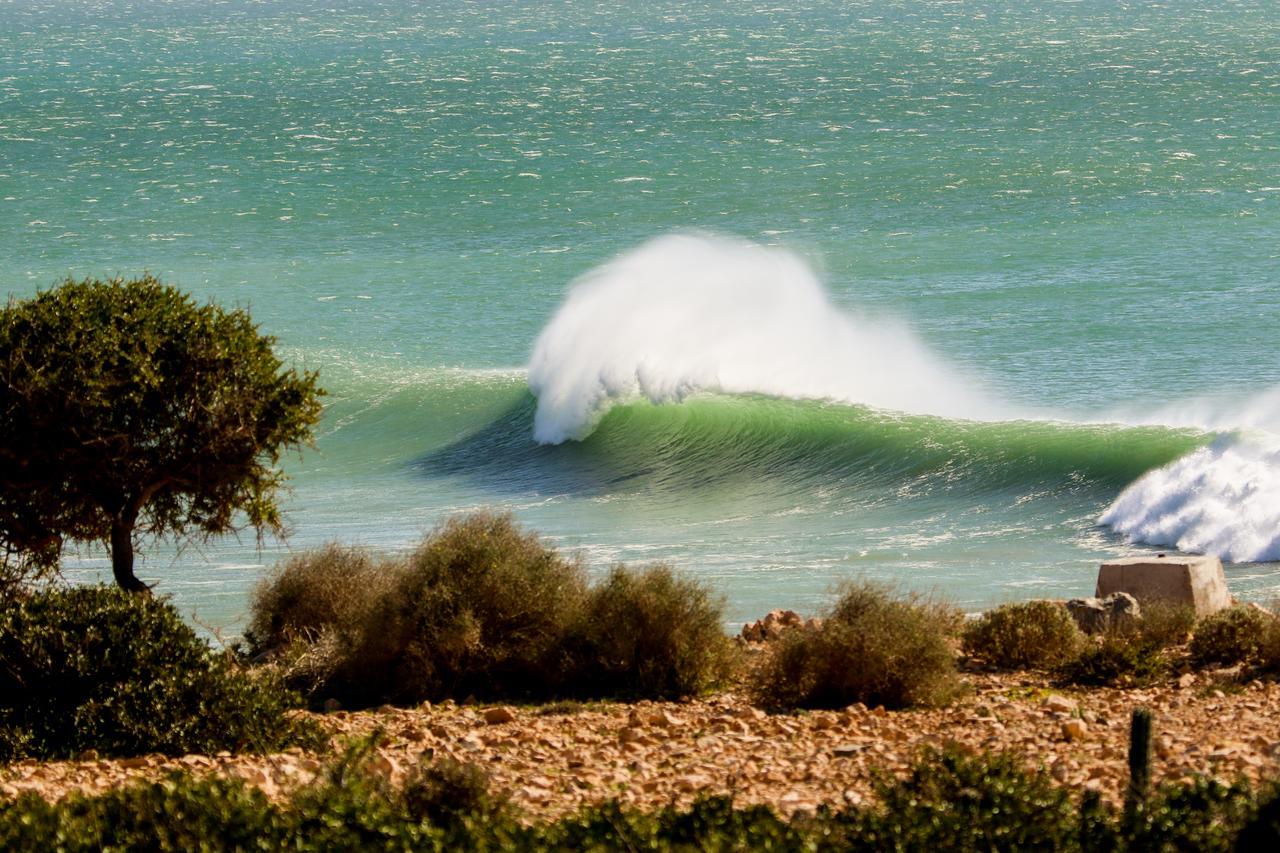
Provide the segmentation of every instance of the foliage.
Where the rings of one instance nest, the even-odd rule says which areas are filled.
[[[394,698],[406,701],[454,696],[503,697],[542,696],[561,682],[568,665],[562,640],[577,621],[586,591],[585,570],[579,560],[562,556],[533,533],[521,529],[509,514],[479,512],[447,520],[409,557],[405,569],[377,611],[378,630],[365,632],[353,662],[359,670],[347,674],[350,679],[363,679],[367,665],[384,670],[391,678],[383,687]]]
[[[0,800],[0,849],[207,851],[234,850],[528,850],[850,851],[909,850],[1005,851],[1043,849],[1069,851],[1270,849],[1275,844],[1280,799],[1272,788],[1260,799],[1248,787],[1201,780],[1164,787],[1132,816],[1122,816],[1090,792],[1077,800],[1073,790],[1054,786],[1043,771],[1027,770],[1012,755],[965,755],[953,749],[926,752],[903,780],[885,777],[877,784],[878,802],[870,807],[828,808],[787,821],[765,806],[737,807],[729,797],[701,797],[685,808],[670,806],[646,813],[609,801],[554,820],[526,824],[503,797],[489,790],[486,773],[477,767],[430,761],[415,770],[405,788],[394,788],[370,763],[376,740],[355,744],[315,782],[274,803],[242,782],[177,774],[157,782],[139,782],[91,797],[76,793],[52,804],[33,794]]]
[[[840,823],[844,829],[843,837],[838,836],[834,847],[850,850],[1078,850],[1081,816],[1068,790],[1053,785],[1046,773],[1026,770],[1013,755],[969,757],[953,748],[927,751],[905,779],[879,782],[877,790],[879,806],[846,816]]]
[[[1168,672],[1169,663],[1159,643],[1145,637],[1138,631],[1125,628],[1112,628],[1096,639],[1087,640],[1078,654],[1060,666],[1056,672],[1064,683],[1086,686],[1099,686],[1124,684],[1141,685],[1153,682]]]
[[[28,300],[11,300],[0,313],[0,551],[18,551],[40,565],[55,564],[63,539],[104,543],[111,548],[117,582],[129,589],[145,589],[132,573],[134,539],[140,530],[151,536],[211,536],[236,529],[242,517],[260,532],[282,529],[276,497],[284,478],[277,466],[282,451],[308,444],[321,410],[315,374],[284,370],[272,347],[275,340],[259,333],[246,311],[197,304],[192,297],[147,276],[133,280],[69,280]]]
[[[1021,603],[1009,603],[987,612],[966,626],[963,635],[964,652],[1002,669],[1042,669],[1057,666],[1075,655],[1084,639],[1074,620],[1064,607],[1049,601],[1038,600]]]
[[[1258,660],[1263,647],[1266,632],[1275,618],[1256,608],[1245,606],[1234,606],[1206,617],[1197,623],[1189,648],[1189,653],[1192,663],[1199,667],[1218,665],[1229,665]]]
[[[731,668],[732,644],[723,632],[723,600],[715,597],[704,583],[677,574],[669,565],[657,564],[639,569],[618,566],[590,590],[574,640],[574,682],[569,689],[594,695],[654,698],[678,698],[698,694],[724,678]]]
[[[505,515],[482,512],[450,519],[407,558],[378,560],[364,550],[333,545],[292,558],[256,589],[247,636],[254,654],[282,665],[290,684],[315,695],[328,694],[354,704],[475,696],[508,699],[546,699],[554,696],[671,698],[696,694],[727,675],[733,648],[721,629],[723,603],[704,585],[660,564],[634,570],[620,565],[595,587],[588,587],[581,562],[563,556]]]
[[[91,749],[105,755],[212,753],[220,750],[265,751],[314,737],[310,729],[287,718],[290,696],[268,677],[246,673],[227,656],[214,654],[165,602],[100,586],[40,591],[0,610],[0,759],[28,755],[44,758],[66,758]]]
[[[1196,623],[1195,611],[1193,607],[1155,600],[1142,604],[1142,617],[1134,628],[1148,644],[1164,649],[1182,645],[1186,642]]]
[[[793,629],[780,637],[751,677],[751,692],[756,702],[767,708],[840,708],[856,702],[893,708],[945,704],[958,692],[958,678],[948,635],[958,621],[953,609],[919,597],[896,598],[887,588],[866,582],[840,586],[838,601],[817,626]]]
[[[292,556],[256,586],[251,603],[251,618],[245,634],[250,648],[279,664],[289,685],[312,694],[323,690],[361,642],[366,632],[377,630],[376,613],[402,571],[402,564],[389,560],[378,560],[363,549],[332,544]]]
[[[1172,850],[1227,851],[1235,849],[1235,838],[1257,813],[1256,799],[1249,785],[1244,782],[1228,785],[1215,780],[1197,778],[1186,784],[1162,786],[1146,805],[1139,808],[1131,819],[1132,825],[1126,828],[1131,850]]]

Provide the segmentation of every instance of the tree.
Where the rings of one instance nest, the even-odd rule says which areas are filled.
[[[148,588],[133,573],[135,543],[141,538],[207,538],[251,525],[261,535],[283,532],[277,497],[285,478],[277,466],[283,452],[310,444],[322,409],[315,373],[285,369],[273,350],[274,338],[260,334],[246,311],[197,304],[192,297],[147,275],[137,280],[69,280],[28,300],[11,299],[0,313],[0,550],[39,568],[57,560],[64,540],[105,543],[110,549],[114,576],[120,587],[138,592]]]

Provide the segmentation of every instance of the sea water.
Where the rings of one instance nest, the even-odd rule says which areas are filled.
[[[154,273],[202,298],[249,309],[289,362],[318,372],[329,393],[316,449],[289,459],[288,542],[243,537],[146,548],[138,570],[203,624],[234,633],[244,623],[251,586],[283,555],[332,540],[401,552],[449,514],[485,506],[506,509],[599,571],[616,561],[670,561],[725,593],[731,624],[778,606],[816,609],[836,579],[866,577],[945,595],[970,608],[1031,596],[1089,593],[1099,558],[1160,547],[1221,554],[1235,593],[1262,600],[1280,591],[1280,243],[1280,15],[1268,0],[1232,2],[708,2],[653,3],[261,0],[21,0],[0,4],[0,280],[19,299],[68,276]],[[68,575],[86,581],[105,572],[100,551],[69,553]]]

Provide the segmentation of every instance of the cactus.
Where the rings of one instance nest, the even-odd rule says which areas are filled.
[[[1134,814],[1140,806],[1145,804],[1151,784],[1152,762],[1153,714],[1148,708],[1136,708],[1132,714],[1129,753],[1129,769],[1130,775],[1125,805],[1127,813]]]

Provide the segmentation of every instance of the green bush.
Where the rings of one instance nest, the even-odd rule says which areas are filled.
[[[1185,605],[1178,605],[1156,600],[1142,604],[1142,617],[1134,628],[1146,643],[1165,650],[1186,643],[1196,623],[1196,616],[1193,608]]]
[[[706,586],[661,564],[633,570],[621,565],[590,589],[580,562],[560,554],[505,515],[482,512],[450,519],[407,558],[378,560],[364,550],[333,545],[291,558],[256,589],[247,637],[255,654],[282,666],[289,684],[317,698],[328,694],[357,705],[445,698],[544,699],[556,696],[673,698],[697,693],[726,676],[733,648],[721,629],[723,605]]]
[[[1096,807],[1081,812],[1068,790],[1054,785],[1045,772],[1027,770],[1017,756],[1005,755],[969,757],[953,749],[927,751],[903,780],[881,781],[877,786],[878,806],[850,814],[838,821],[844,831],[833,839],[833,849],[876,851],[885,850],[959,850],[1078,850],[1081,823],[1099,824],[1104,829],[1109,816]]]
[[[1158,789],[1148,801],[1137,810],[1126,830],[1131,850],[1170,850],[1229,851],[1235,849],[1268,849],[1264,848],[1236,848],[1236,838],[1258,812],[1256,799],[1250,786],[1243,782],[1227,785],[1215,780],[1197,778],[1186,784],[1165,785]],[[1273,835],[1269,846],[1274,849],[1276,839]]]
[[[840,708],[856,702],[893,708],[946,704],[959,690],[959,680],[948,636],[957,624],[957,614],[949,607],[917,597],[896,598],[884,587],[869,583],[841,585],[838,600],[817,626],[792,629],[781,636],[751,677],[750,692],[757,703],[768,708]]]
[[[214,654],[181,619],[173,606],[153,598],[98,586],[40,591],[0,610],[0,759],[27,755],[44,758],[66,758],[90,749],[105,755],[271,750],[314,736],[305,725],[287,719],[290,696],[269,678],[246,673],[227,656]]]
[[[963,635],[964,652],[1002,669],[1040,669],[1054,667],[1075,656],[1082,644],[1084,637],[1065,608],[1052,602],[1042,600],[1006,604],[986,613],[966,626]]]
[[[1218,665],[1230,665],[1258,660],[1265,642],[1265,636],[1274,618],[1255,608],[1244,606],[1235,606],[1205,617],[1196,624],[1189,648],[1189,653],[1192,663],[1199,667]]]
[[[502,798],[489,790],[484,770],[438,761],[417,769],[404,789],[394,788],[368,765],[376,741],[369,740],[354,746],[313,783],[274,803],[242,782],[177,774],[158,782],[139,782],[92,797],[74,793],[53,804],[34,794],[0,799],[0,850],[139,850],[157,851],[332,850],[478,850],[921,851],[944,850],[973,851],[1272,850],[1280,822],[1280,800],[1274,787],[1259,799],[1246,784],[1227,785],[1207,780],[1164,786],[1132,813],[1120,814],[1089,792],[1078,800],[1071,789],[1054,786],[1043,771],[1025,769],[1015,755],[967,756],[953,749],[927,752],[903,779],[881,778],[875,805],[835,810],[828,808],[787,821],[763,805],[737,809],[729,797],[700,797],[688,808],[667,807],[644,813],[610,801],[552,821],[525,823]]]
[[[1087,640],[1077,655],[1064,663],[1057,670],[1058,677],[1065,683],[1084,686],[1137,685],[1149,684],[1168,673],[1169,662],[1161,646],[1156,642],[1146,638],[1136,630],[1119,628],[1107,631],[1101,637]]]
[[[565,557],[516,524],[510,515],[481,512],[448,520],[408,558],[405,569],[375,615],[377,629],[365,633],[347,678],[364,680],[368,665],[391,676],[383,687],[393,698],[409,701],[473,695],[485,698],[542,697],[556,690],[570,666],[563,640],[578,622],[586,593],[585,569],[579,560]]]
[[[733,647],[723,631],[723,603],[705,585],[676,573],[667,565],[657,564],[640,569],[618,566],[590,590],[574,642],[575,669],[572,690],[597,695],[652,698],[677,698],[698,694],[724,679],[730,670]]]

